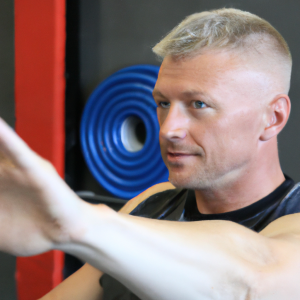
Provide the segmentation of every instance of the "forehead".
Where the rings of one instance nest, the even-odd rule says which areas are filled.
[[[238,67],[237,59],[236,59],[227,53],[206,53],[187,59],[175,60],[171,57],[166,57],[163,62],[161,66],[158,78],[158,87],[161,82],[166,81],[172,81],[176,84],[180,84],[180,80],[181,81],[188,85],[190,81],[191,85],[197,83],[201,84],[208,83],[214,84],[223,78],[225,73]]]
[[[268,79],[263,72],[252,67],[237,55],[223,51],[224,52],[209,52],[190,58],[182,60],[175,60],[171,57],[166,57],[161,66],[157,82],[153,94],[156,96],[161,96],[169,98],[188,97],[198,94],[208,96],[212,99],[222,99],[227,94],[232,100],[235,93],[240,100],[244,94],[246,98],[253,97],[257,97],[257,93],[264,93],[268,84]]]

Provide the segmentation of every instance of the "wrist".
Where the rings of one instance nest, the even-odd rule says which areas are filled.
[[[107,206],[103,204],[90,204],[84,201],[80,201],[77,210],[76,217],[71,220],[68,224],[66,238],[62,239],[56,245],[56,249],[71,253],[71,254],[78,255],[78,254],[70,252],[77,252],[76,248],[77,249],[84,247],[93,247],[97,244],[99,240],[103,240],[102,236],[108,228],[111,221],[117,213]]]

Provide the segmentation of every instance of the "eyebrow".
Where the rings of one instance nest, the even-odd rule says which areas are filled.
[[[185,91],[181,93],[183,97],[190,98],[197,96],[204,96],[208,98],[210,98],[208,94],[204,92],[195,90],[189,90]],[[153,90],[153,96],[159,96],[166,99],[168,98],[166,97],[158,90]]]
[[[152,93],[153,96],[159,96],[163,98],[167,98],[159,91],[154,89]]]
[[[186,91],[185,91],[181,94],[185,97],[190,98],[197,96],[200,96],[198,95],[208,97],[208,94],[204,92],[195,90],[188,90]]]

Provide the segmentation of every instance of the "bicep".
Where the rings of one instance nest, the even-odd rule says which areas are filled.
[[[134,198],[130,200],[123,206],[119,212],[126,214],[128,214],[138,205],[143,201],[150,197],[151,196],[157,193],[162,192],[166,190],[175,189],[175,187],[169,182],[164,182],[155,185],[149,188]]]
[[[98,300],[102,300],[102,288],[99,283],[99,280],[103,273],[97,269],[86,263],[84,266],[65,280],[59,285],[46,295],[39,300],[43,300]]]

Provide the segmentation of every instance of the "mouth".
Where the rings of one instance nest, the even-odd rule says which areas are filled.
[[[194,155],[190,153],[178,152],[167,152],[168,155],[173,156],[187,156]]]
[[[167,157],[168,161],[172,162],[184,160],[192,157],[196,156],[195,154],[182,152],[167,152]]]

